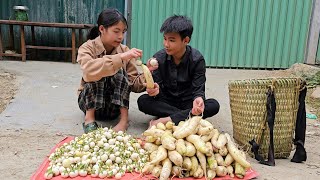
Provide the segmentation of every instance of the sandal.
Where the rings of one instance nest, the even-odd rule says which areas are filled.
[[[85,123],[83,123],[83,129],[86,134],[97,129],[98,128],[98,124],[96,122],[92,122],[90,123],[89,123],[85,125]]]

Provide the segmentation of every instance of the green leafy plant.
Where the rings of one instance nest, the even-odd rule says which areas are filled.
[[[320,71],[317,72],[317,73],[309,77],[306,77],[307,84],[308,88],[313,88],[319,85],[320,85]]]

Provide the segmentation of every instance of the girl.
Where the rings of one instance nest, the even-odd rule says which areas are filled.
[[[78,51],[77,62],[80,64],[83,74],[79,91],[78,103],[80,108],[85,114],[85,121],[83,125],[84,132],[87,133],[98,128],[97,124],[95,120],[115,119],[120,115],[119,123],[113,128],[116,131],[125,131],[128,126],[129,95],[131,91],[136,92],[141,92],[145,90],[143,83],[145,82],[144,76],[138,73],[134,59],[142,56],[142,50],[134,48],[130,50],[127,46],[121,44],[127,29],[127,22],[124,16],[116,9],[106,9],[100,13],[97,22],[98,26],[91,29],[88,35],[89,40],[82,45]]]

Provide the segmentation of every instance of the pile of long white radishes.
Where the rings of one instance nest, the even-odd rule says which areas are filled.
[[[209,122],[198,116],[195,116],[186,121],[181,121],[177,127],[171,121],[165,124],[159,123],[144,132],[145,142],[144,149],[150,153],[149,162],[148,161],[142,170],[142,173],[146,174],[150,173],[162,180],[166,180],[171,176],[176,176],[181,178],[188,177],[212,179],[217,176],[222,177],[229,175],[232,177],[236,176],[239,178],[244,178],[247,169],[251,166],[247,160],[243,151],[239,150],[231,139],[230,135],[226,133],[221,133]]]
[[[69,177],[84,176],[90,175],[92,177],[100,177],[98,178],[113,177],[119,179],[123,176],[125,172],[140,172],[148,160],[148,154],[142,149],[138,140],[121,131],[115,133],[112,129],[104,128],[100,128],[94,131],[76,138],[56,149],[49,157],[50,162],[45,174],[45,179],[50,179],[54,176],[60,175],[65,178]]]

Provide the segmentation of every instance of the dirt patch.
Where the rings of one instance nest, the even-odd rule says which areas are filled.
[[[301,77],[305,79],[307,83],[308,90],[306,98],[306,102],[308,111],[313,114],[317,115],[317,117],[320,117],[320,99],[312,97],[313,92],[315,91],[317,86],[320,86],[320,67],[318,66],[312,66],[304,64],[294,64],[288,71],[293,75]],[[317,93],[317,97],[319,96]]]
[[[308,89],[307,97],[306,98],[306,102],[308,106],[309,111],[311,112],[309,113],[315,114],[319,119],[320,117],[320,99],[318,98],[313,98],[311,95],[314,91],[316,89],[312,88],[314,89]]]
[[[0,69],[0,107],[0,113],[3,112],[6,107],[10,102],[13,98],[17,88],[16,83],[16,77],[15,75],[5,71],[6,70]]]
[[[1,161],[0,166],[1,177],[5,177],[4,179],[29,179],[34,172],[39,166],[39,165],[45,158],[49,153],[52,147],[61,140],[64,138],[59,135],[54,135],[46,133],[42,130],[37,131],[33,130],[15,129],[2,129],[0,132],[0,153],[0,157]]]

